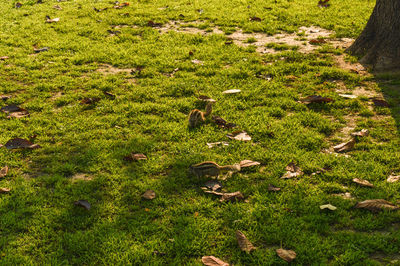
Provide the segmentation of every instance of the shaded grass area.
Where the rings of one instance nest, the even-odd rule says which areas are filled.
[[[48,1],[38,5],[33,1],[21,1],[22,7],[16,10],[11,3],[0,5],[0,56],[7,55],[10,59],[0,62],[0,93],[13,96],[1,105],[18,104],[31,112],[30,118],[7,119],[5,113],[0,116],[0,143],[5,144],[10,138],[37,135],[35,141],[43,148],[31,151],[9,151],[0,148],[0,166],[9,165],[10,172],[0,185],[12,189],[12,193],[0,195],[0,264],[197,264],[202,255],[214,255],[236,265],[285,264],[274,252],[280,247],[296,250],[298,264],[377,264],[370,254],[381,253],[388,259],[399,252],[398,212],[372,213],[352,208],[356,201],[346,200],[331,194],[349,192],[358,200],[380,198],[399,203],[398,183],[390,184],[385,181],[389,174],[400,171],[397,127],[394,119],[400,99],[395,92],[389,100],[392,108],[370,108],[367,98],[343,99],[335,91],[338,81],[343,81],[349,91],[374,79],[336,68],[332,56],[343,51],[326,46],[311,55],[286,50],[276,55],[258,55],[253,47],[244,48],[225,44],[227,36],[217,35],[206,36],[177,33],[160,34],[158,29],[146,26],[149,20],[164,23],[170,20],[203,20],[211,26],[218,25],[227,33],[238,27],[246,31],[260,31],[273,34],[282,30],[290,32],[311,24],[334,30],[338,36],[355,37],[363,27],[373,6],[373,1],[333,1],[329,9],[319,9],[314,1],[198,1],[192,2],[178,1],[136,2],[120,10],[112,9],[112,2],[79,0],[62,2]],[[188,165],[211,159],[221,164],[232,164],[245,159],[258,160],[263,166],[233,175],[222,183],[228,192],[240,190],[249,202],[223,203],[199,189],[205,180],[198,180],[187,174]],[[232,130],[221,129],[211,122],[195,130],[187,129],[187,114],[194,108],[205,108],[195,98],[203,93],[217,100],[213,113],[237,124],[254,138],[250,143],[230,141],[228,147],[208,149],[206,142],[227,141],[226,134]],[[320,152],[342,141],[336,134],[344,126],[348,115],[356,116],[357,129],[368,128],[372,134],[357,143],[349,158]],[[239,251],[234,234],[235,230],[242,230],[257,248],[251,255]],[[294,181],[280,179],[287,164],[294,160],[306,175]],[[318,94],[336,99],[335,103],[303,105],[297,102],[301,97]],[[130,152],[146,153],[148,160],[132,163],[122,160]],[[351,182],[355,177],[370,180],[377,188],[363,188]],[[86,198],[92,205],[90,212],[77,208],[72,202]],[[150,202],[139,197],[147,189],[154,189],[158,196]],[[319,206],[327,203],[337,206],[338,210],[331,213],[321,212]],[[100,67],[133,70],[113,74],[97,71]],[[90,106],[79,103],[85,97],[99,97],[100,101]],[[123,24],[134,26],[121,28],[115,36],[110,36],[111,26]],[[321,167],[331,167],[332,171],[316,176],[310,175]],[[45,15],[61,18],[59,23],[45,24]],[[269,183],[281,187],[281,193],[268,192]],[[73,179],[80,172],[93,178],[88,181]],[[51,48],[46,52],[33,54],[33,46]],[[242,89],[240,94],[222,95],[226,89]],[[251,16],[263,18],[262,22],[249,22]],[[105,91],[116,94],[116,100],[105,96]],[[110,7],[98,14],[92,8]],[[193,59],[201,60],[204,65],[192,63]],[[52,9],[57,4],[64,10]]]

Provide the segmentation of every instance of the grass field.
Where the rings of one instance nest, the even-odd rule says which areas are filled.
[[[42,148],[30,150],[9,150],[0,147],[0,167],[9,166],[9,172],[0,182],[0,187],[12,189],[9,193],[0,193],[0,265],[127,265],[200,265],[202,256],[213,255],[233,265],[283,265],[287,263],[276,255],[277,248],[292,249],[298,257],[291,263],[301,265],[374,265],[400,263],[400,211],[375,212],[354,208],[357,202],[372,199],[383,199],[400,206],[400,182],[390,183],[385,180],[392,174],[400,174],[399,124],[400,80],[392,75],[373,75],[341,68],[336,61],[345,52],[329,42],[338,38],[354,38],[362,31],[376,1],[358,0],[332,0],[329,8],[320,8],[315,0],[193,1],[129,1],[130,5],[117,9],[112,1],[67,0],[63,1],[44,0],[39,4],[32,0],[20,0],[21,6],[16,8],[17,1],[1,1],[0,6],[0,56],[10,57],[0,61],[0,94],[12,97],[0,102],[0,107],[15,104],[27,110],[30,117],[8,118],[6,113],[0,112],[0,143],[5,144],[13,138],[31,139]],[[286,44],[267,44],[277,53],[258,53],[254,36],[248,39],[245,45],[229,44],[230,34],[238,31],[268,35],[283,33],[294,34],[307,44],[301,26],[316,26],[333,32],[326,42],[307,54]],[[220,202],[217,196],[204,193],[201,188],[208,178],[198,179],[188,173],[189,166],[204,161],[214,161],[221,165],[234,164],[246,159],[261,162],[260,166],[248,168],[221,181],[225,192],[241,191],[246,200],[235,202]],[[187,116],[193,108],[204,110],[205,104],[197,99],[200,94],[216,99],[212,113],[238,125],[235,129],[219,128],[212,120],[195,129],[189,130]],[[359,138],[351,151],[339,154],[332,152],[332,147],[351,138],[349,133],[368,128],[370,136]],[[236,230],[242,231],[257,249],[249,254],[240,250],[235,237]],[[292,179],[282,179],[286,166],[293,160],[305,174]],[[200,32],[163,31],[164,26],[178,21]],[[335,102],[303,104],[299,99],[316,94],[331,98]],[[235,130],[244,130],[252,137],[251,141],[230,140],[225,136]],[[369,96],[383,95],[390,107],[374,106]],[[131,152],[145,154],[149,159],[135,162],[123,160]],[[141,196],[148,188],[156,191],[156,199],[146,201]],[[372,189],[352,182],[354,178],[366,179],[375,185]],[[90,210],[75,206],[73,202],[83,199],[91,204]],[[227,140],[229,146],[208,148],[207,143]],[[335,211],[319,210],[325,203],[338,207]],[[269,184],[282,188],[279,192],[268,191]],[[238,94],[222,94],[229,89],[241,89]],[[357,98],[342,98],[339,93],[355,94]],[[61,19],[57,22],[46,24],[46,17]],[[351,193],[351,200],[334,194]],[[91,104],[81,103],[88,98],[99,100]],[[35,53],[34,49],[49,47],[48,51]],[[320,168],[332,169],[312,176]],[[355,62],[355,58],[344,56],[347,61]],[[221,34],[211,34],[217,27]],[[366,94],[356,94],[362,89]]]

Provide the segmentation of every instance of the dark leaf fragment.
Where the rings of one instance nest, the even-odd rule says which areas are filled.
[[[88,97],[90,98],[85,98],[81,100],[81,104],[93,104],[101,100],[99,99],[101,98],[93,97]]]
[[[381,98],[377,97],[372,97],[374,98],[371,98],[375,106],[382,107],[389,107],[389,103],[385,100]]]
[[[213,190],[211,191],[216,191],[221,189],[222,188],[222,184],[217,180],[212,179],[212,180],[207,181],[204,186],[207,188]]]
[[[236,124],[232,123],[228,123],[227,121],[222,118],[218,116],[213,116],[212,119],[217,125],[219,127],[228,129],[236,127]]]
[[[34,52],[36,53],[45,52],[43,51],[47,51],[51,48],[47,47],[42,47],[44,48],[34,48]]]
[[[41,146],[37,144],[34,144],[28,140],[19,138],[15,138],[10,140],[4,145],[7,149],[20,149],[18,148],[34,149],[41,148]]]
[[[86,209],[86,210],[90,210],[91,206],[89,202],[85,200],[79,200],[74,202],[75,205]]]
[[[303,173],[301,169],[293,162],[289,163],[285,168],[287,172],[280,178],[284,179],[289,179],[303,175]]]
[[[262,19],[258,17],[254,16],[252,17],[250,17],[249,20],[252,21],[258,22],[262,21]]]
[[[148,20],[147,26],[151,27],[155,27],[155,28],[163,26],[162,25],[162,23],[155,23],[154,21],[150,20],[149,22]]]
[[[325,39],[312,39],[308,42],[311,44],[316,45],[323,44],[327,43]]]
[[[329,2],[328,4],[329,0],[319,0],[318,5],[318,6],[322,8],[326,8],[330,6]]]

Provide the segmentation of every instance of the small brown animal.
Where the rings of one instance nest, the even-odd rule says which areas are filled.
[[[216,163],[211,161],[206,161],[190,166],[190,168],[189,169],[191,173],[197,176],[198,178],[206,176],[213,176],[218,177],[220,173],[225,172],[236,172],[240,171],[241,168],[239,164],[220,166]]]
[[[193,128],[196,127],[205,122],[206,118],[207,117],[211,114],[212,110],[212,106],[213,102],[208,102],[206,106],[205,112],[203,112],[197,109],[192,110],[189,115],[189,127]]]

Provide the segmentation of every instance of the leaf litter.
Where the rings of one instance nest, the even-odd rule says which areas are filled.
[[[246,252],[249,253],[254,250],[256,249],[253,245],[241,231],[237,230],[236,232],[236,236],[239,247],[241,250]]]
[[[394,183],[399,181],[400,179],[400,175],[396,176],[395,175],[391,175],[387,178],[387,182],[390,183]]]
[[[327,205],[321,205],[320,208],[321,210],[325,210],[326,209],[332,211],[336,210],[338,208],[330,204],[325,204]]]
[[[280,178],[284,179],[289,179],[303,175],[303,173],[300,167],[299,167],[293,162],[289,163],[285,168],[287,172]]]
[[[11,150],[12,149],[34,149],[41,148],[41,146],[37,144],[34,144],[30,141],[25,139],[19,138],[15,138],[10,140],[4,145],[7,149]]]
[[[276,252],[279,257],[288,262],[290,262],[294,260],[296,258],[297,254],[292,250],[288,250],[280,248],[281,249],[277,249]]]
[[[232,128],[236,127],[236,124],[227,122],[227,121],[222,118],[218,116],[213,115],[215,116],[212,117],[212,121],[213,119],[214,123],[216,123],[218,127],[223,128],[229,129]]]
[[[5,167],[1,168],[0,173],[0,178],[4,178],[8,173],[9,168],[8,168],[7,164]]]
[[[247,132],[243,131],[236,131],[234,132],[233,132],[229,134],[227,134],[227,137],[234,140],[243,141],[249,141],[251,140],[251,136],[248,135]]]
[[[361,179],[357,178],[354,178],[353,181],[354,182],[362,186],[369,187],[373,188],[374,186],[373,184],[366,180]]]
[[[268,187],[268,191],[277,192],[281,190],[282,189],[271,184],[269,184]]]
[[[213,256],[203,256],[202,259],[202,263],[207,266],[229,266],[229,264],[225,262],[220,259]]]
[[[360,202],[357,203],[355,207],[356,208],[360,208],[367,209],[371,211],[376,212],[383,210],[396,210],[400,209],[400,207],[397,206],[383,199],[374,199],[370,200],[367,200]]]
[[[229,146],[229,143],[227,142],[222,141],[222,142],[207,143],[208,148],[211,148],[219,146],[224,147]]]
[[[146,190],[146,191],[143,195],[142,193],[142,198],[149,200],[151,200],[155,198],[156,197],[156,193],[152,190],[148,189],[150,190]]]

